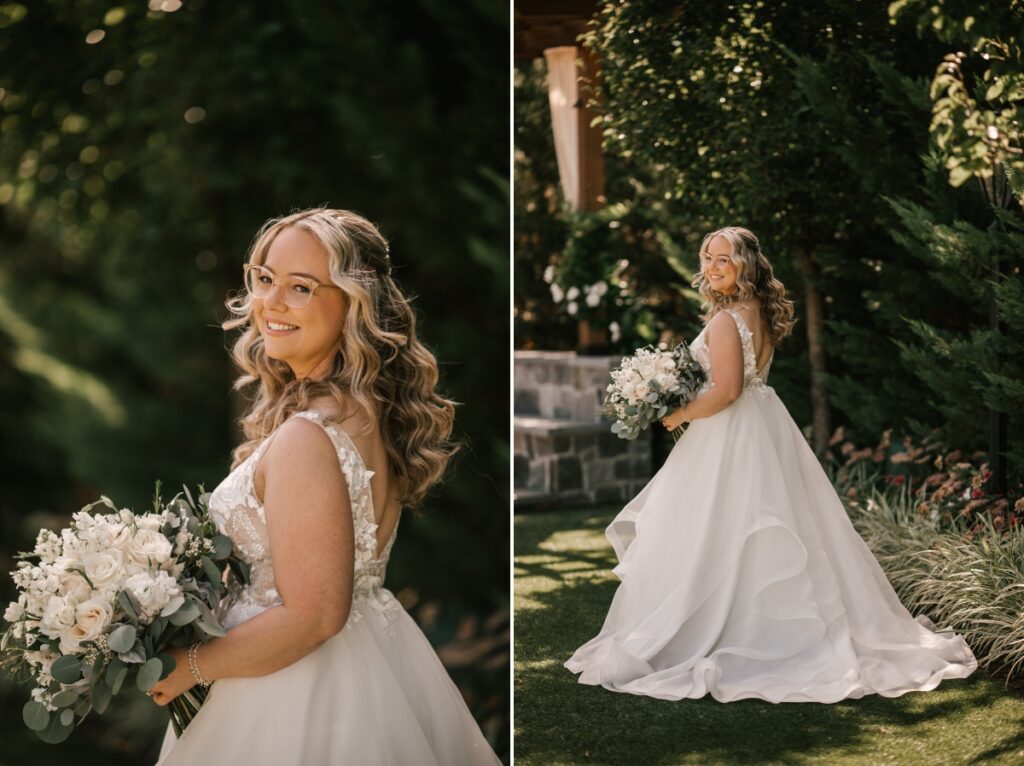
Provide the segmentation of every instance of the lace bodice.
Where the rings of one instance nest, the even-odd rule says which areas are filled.
[[[276,587],[263,506],[256,496],[254,482],[255,470],[272,438],[272,433],[216,487],[209,500],[210,514],[219,531],[231,538],[238,554],[251,568],[250,584],[242,588],[232,576],[228,595],[222,600],[217,613],[223,627],[229,629],[282,602]],[[370,480],[374,473],[367,468],[350,436],[343,430],[328,422],[322,414],[311,410],[296,413],[291,417],[302,417],[319,424],[327,433],[335,447],[348,488],[354,528],[354,558],[353,603],[348,622],[358,622],[367,606],[389,620],[394,610],[401,608],[394,596],[382,587],[389,555],[397,533],[397,524],[379,556],[377,552],[377,533]]]
[[[740,335],[744,360],[744,391],[751,387],[758,388],[766,387],[767,378],[774,355],[774,350],[762,371],[758,371],[756,367],[756,358],[752,332],[740,312],[731,308],[721,309],[733,317]],[[701,366],[707,376],[707,380],[698,391],[697,396],[713,387],[711,372],[710,353],[705,336],[707,329],[706,325],[691,344],[689,348],[691,353]]]

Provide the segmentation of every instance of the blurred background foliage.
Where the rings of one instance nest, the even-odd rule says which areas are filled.
[[[602,3],[582,42],[601,59],[601,77],[591,102],[603,131],[607,176],[607,208],[591,213],[568,213],[561,195],[551,142],[544,61],[516,63],[514,200],[515,328],[517,348],[573,348],[582,306],[568,306],[567,290],[604,280],[612,286],[601,305],[587,308],[587,320],[610,327],[614,351],[625,353],[644,343],[694,338],[700,327],[700,298],[690,287],[703,234],[725,225],[752,228],[796,306],[798,323],[772,363],[771,381],[798,423],[823,446],[839,424],[858,443],[875,443],[885,428],[920,439],[929,434],[963,450],[986,448],[988,406],[1008,414],[1010,486],[1024,481],[1024,280],[1024,220],[1020,208],[1022,155],[1019,107],[1022,100],[1024,10],[1011,0],[987,2],[812,3],[621,0]],[[996,158],[1015,193],[996,227],[977,180],[992,175]],[[830,418],[812,435],[814,386],[820,386]],[[989,327],[990,288],[1003,327]],[[1000,254],[1004,271],[997,277],[988,269],[992,253]],[[810,352],[809,326],[822,351],[817,361]]]
[[[39,526],[63,526],[68,514],[103,493],[121,506],[146,507],[158,477],[166,488],[203,483],[210,490],[226,475],[243,402],[229,391],[235,374],[226,350],[232,340],[220,330],[226,295],[240,288],[244,252],[260,224],[269,217],[320,204],[356,210],[376,222],[389,239],[398,282],[415,297],[421,336],[439,357],[444,392],[461,402],[456,429],[467,445],[420,515],[405,515],[388,582],[428,632],[499,754],[508,755],[508,534],[507,353],[508,207],[508,5],[494,0],[463,3],[432,0],[329,3],[295,0],[269,5],[163,0],[119,5],[95,0],[0,3],[0,394],[4,401],[0,429],[0,524],[5,572],[12,569],[11,552],[29,549]],[[7,685],[2,690],[5,763],[56,763],[70,751],[110,763],[153,762],[167,716],[143,699],[115,715],[96,719],[60,747],[43,746],[26,734],[19,714],[26,694]]]

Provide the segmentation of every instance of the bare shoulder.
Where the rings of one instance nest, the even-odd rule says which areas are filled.
[[[710,338],[713,342],[718,339],[726,339],[735,337],[739,341],[739,330],[735,320],[727,311],[721,310],[709,320],[707,327],[707,331]]]
[[[336,449],[331,439],[321,426],[304,417],[292,417],[280,426],[273,435],[265,453],[260,459],[254,474],[254,487],[258,498],[262,503],[267,479],[272,477],[272,481],[296,482],[307,481],[309,476],[316,476],[321,483],[336,475],[340,476],[341,471]]]

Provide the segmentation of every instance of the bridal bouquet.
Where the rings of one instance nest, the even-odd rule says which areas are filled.
[[[243,583],[249,582],[249,566],[234,555],[230,538],[218,534],[207,509],[208,494],[200,494],[197,503],[186,488],[165,505],[160,502],[158,481],[152,511],[141,513],[119,509],[105,496],[74,514],[72,524],[58,533],[41,529],[33,553],[18,553],[19,567],[12,573],[18,592],[17,600],[9,604],[3,618],[10,624],[0,642],[4,666],[26,672],[32,699],[23,708],[24,722],[46,743],[61,743],[92,709],[102,715],[113,696],[132,685],[145,692],[174,669],[175,661],[164,651],[225,634],[213,611],[226,591],[223,575],[227,567]],[[206,691],[197,686],[170,703],[171,718],[178,736],[205,700]]]
[[[687,345],[681,342],[670,350],[647,346],[639,349],[631,356],[624,358],[619,366],[611,372],[612,383],[608,385],[602,411],[613,423],[610,429],[622,439],[635,439],[641,431],[673,410],[691,400],[706,378],[703,369],[692,356]],[[676,442],[689,423],[685,423],[671,432]]]

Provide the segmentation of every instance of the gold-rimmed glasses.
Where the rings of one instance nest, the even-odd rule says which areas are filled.
[[[254,297],[263,299],[269,295],[274,286],[280,286],[284,302],[291,308],[302,308],[308,304],[316,290],[320,288],[340,288],[336,285],[321,282],[312,278],[296,275],[289,275],[279,279],[273,271],[262,265],[249,263],[244,266],[245,280],[245,286],[248,293]]]

